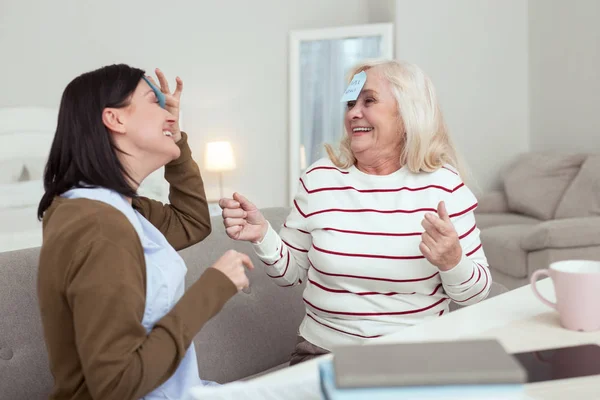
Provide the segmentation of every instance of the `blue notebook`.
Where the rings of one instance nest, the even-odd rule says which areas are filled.
[[[329,360],[319,364],[319,371],[320,385],[323,397],[327,400],[400,400],[405,399],[416,400],[425,399],[464,400],[468,399],[503,400],[514,400],[526,398],[524,394],[524,386],[520,384],[484,384],[462,385],[443,385],[380,387],[358,388],[347,388],[341,389],[336,387],[333,363]]]

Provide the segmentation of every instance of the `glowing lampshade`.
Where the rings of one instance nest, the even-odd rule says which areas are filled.
[[[208,142],[205,151],[204,161],[205,169],[208,171],[218,172],[229,171],[235,169],[236,165],[231,144],[227,141]]]

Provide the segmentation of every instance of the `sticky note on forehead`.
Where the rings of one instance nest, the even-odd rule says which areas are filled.
[[[363,87],[366,82],[367,76],[365,71],[361,71],[359,74],[355,74],[347,88],[344,93],[342,97],[341,102],[355,101],[358,97]]]
[[[158,88],[145,76],[142,77],[151,88],[153,90],[156,97],[160,106],[160,107],[165,108],[166,104],[166,100],[165,95],[161,92],[159,88]]]

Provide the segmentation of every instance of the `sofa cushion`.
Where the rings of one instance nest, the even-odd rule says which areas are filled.
[[[522,239],[535,229],[536,225],[524,224],[516,225],[505,225],[488,228],[481,231],[481,240],[490,268],[498,270],[508,275],[518,278],[525,278],[527,275],[527,252],[521,248]]]
[[[52,389],[53,379],[50,371],[43,333],[43,329],[39,312],[37,293],[37,268],[39,253],[39,248],[27,249],[0,253],[0,399],[22,400],[29,399],[47,399]]]
[[[504,192],[500,190],[492,190],[478,197],[478,206],[475,212],[478,213],[506,213],[510,211],[508,207],[506,196]]]
[[[555,218],[571,218],[591,216],[600,216],[600,155],[592,155],[585,160],[580,170],[566,191],[558,206],[555,214]]]
[[[566,155],[550,153],[528,153],[520,156],[503,175],[503,182],[509,208],[512,211],[543,220],[548,220],[554,217],[556,209],[566,190],[578,172],[585,158],[584,154],[574,154]]]
[[[305,314],[305,308],[302,298],[304,285],[287,288],[278,287],[265,273],[262,262],[256,257],[249,243],[230,240],[226,235],[221,216],[212,218],[212,233],[202,242],[180,252],[187,265],[186,286],[190,285],[197,280],[204,270],[209,267],[230,248],[249,255],[256,269],[247,272],[251,286],[251,294],[239,293],[226,303],[223,309],[205,325],[194,339],[198,359],[200,376],[204,379],[224,383],[244,378],[288,362],[296,345],[298,329]],[[262,209],[264,215],[277,232],[289,213],[289,208]]]
[[[477,225],[479,229],[484,229],[495,226],[505,225],[532,224],[536,224],[542,222],[542,221],[534,218],[525,216],[520,214],[508,213],[481,213],[475,215]]]
[[[600,246],[600,217],[592,217],[588,218],[578,218],[558,219],[544,222],[536,225],[528,235],[524,237],[521,244],[522,248],[528,251],[532,251],[553,248],[570,248],[581,247]]]

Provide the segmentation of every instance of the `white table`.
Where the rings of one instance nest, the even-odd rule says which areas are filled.
[[[600,344],[600,332],[580,332],[568,331],[559,325],[558,314],[535,298],[529,285],[527,285],[471,306],[460,309],[432,321],[408,328],[396,334],[374,340],[372,344],[381,343],[420,342],[440,340],[453,340],[471,338],[497,338],[508,352],[514,353],[524,351],[541,350],[558,346],[566,346],[589,343]],[[600,399],[600,376],[592,376],[549,382],[526,384],[525,392],[530,398],[547,400],[582,399]],[[317,363],[332,356],[328,355],[256,378],[249,382],[258,383],[281,384],[287,381],[296,382],[300,379],[307,381],[316,380],[318,376]],[[538,282],[539,291],[553,302],[555,297],[551,280],[547,278]]]

